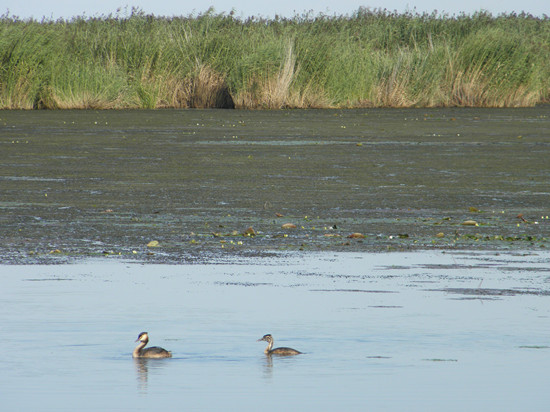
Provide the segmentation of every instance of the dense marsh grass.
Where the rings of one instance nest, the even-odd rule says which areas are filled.
[[[550,100],[550,22],[548,17],[538,18],[526,14],[493,16],[482,12],[473,15],[399,14],[378,10],[360,9],[350,16],[303,15],[287,18],[240,20],[229,14],[216,14],[211,10],[196,16],[166,18],[147,15],[135,9],[126,15],[53,21],[22,20],[5,14],[0,19],[0,109],[14,109],[216,107],[260,108],[458,106],[530,106]]]

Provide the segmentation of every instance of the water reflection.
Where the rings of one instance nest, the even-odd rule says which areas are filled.
[[[156,370],[164,368],[168,364],[165,359],[145,358],[133,358],[135,368],[136,372],[136,377],[138,384],[138,391],[141,393],[147,393],[148,389],[149,380],[149,376],[150,370]]]
[[[273,375],[273,362],[272,355],[266,354],[265,354],[263,360],[262,358],[263,368],[263,378],[266,379],[272,379]]]
[[[284,370],[287,370],[287,367],[293,364],[297,361],[298,357],[294,356],[283,356],[275,354],[264,354],[261,360],[262,371],[262,375],[263,379],[268,380],[274,379],[274,374],[277,369],[284,374]]]
[[[138,391],[142,393],[146,393],[148,385],[148,363],[149,359],[143,358],[133,358],[136,371],[138,386]]]

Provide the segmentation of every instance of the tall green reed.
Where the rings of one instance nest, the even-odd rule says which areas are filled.
[[[486,13],[452,16],[433,14],[399,13],[361,8],[349,16],[333,16],[304,14],[289,18],[264,19],[255,17],[243,20],[228,14],[216,14],[211,10],[195,16],[167,18],[150,16],[134,9],[130,14],[54,21],[21,20],[7,15],[0,17],[0,108],[128,108],[189,107],[212,104],[216,100],[196,94],[228,92],[240,107],[272,108],[287,107],[436,106],[526,106],[548,101],[550,96],[550,25],[548,17],[536,18],[525,14],[492,16]]]

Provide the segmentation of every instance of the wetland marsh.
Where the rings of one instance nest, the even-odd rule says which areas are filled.
[[[64,111],[0,112],[0,198],[1,256],[0,321],[6,353],[0,361],[3,410],[258,410],[306,410],[546,410],[548,404],[550,256],[548,252],[550,157],[548,106],[524,109],[472,109],[320,110],[267,112],[207,110],[128,111]],[[134,361],[131,356],[137,334],[148,330],[152,344],[173,352],[173,359]],[[268,332],[274,335],[276,346],[290,346],[305,353],[291,358],[267,358],[258,339]]]
[[[154,111],[71,111],[1,112],[0,154],[1,214],[3,237],[0,247],[4,261],[22,263],[106,255],[114,255],[151,261],[186,262],[206,253],[263,253],[270,250],[332,250],[353,251],[452,248],[524,249],[548,247],[550,154],[548,106],[522,109],[410,109],[266,111],[182,110]],[[282,229],[285,223],[296,225],[295,229]],[[357,232],[365,238],[347,238]]]

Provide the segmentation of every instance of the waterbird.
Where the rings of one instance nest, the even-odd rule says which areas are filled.
[[[267,334],[262,337],[257,341],[265,341],[269,343],[264,351],[265,355],[280,355],[282,356],[297,355],[302,353],[292,348],[285,347],[281,347],[273,349],[273,345],[274,341],[271,334]]]
[[[144,350],[144,348],[148,343],[149,337],[147,332],[141,332],[138,336],[136,342],[139,342],[132,354],[133,358],[168,358],[172,357],[172,353],[160,347],[150,347]]]

